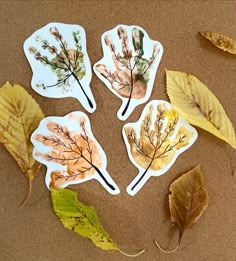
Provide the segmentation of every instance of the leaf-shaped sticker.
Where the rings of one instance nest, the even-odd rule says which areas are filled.
[[[49,188],[65,187],[71,184],[77,184],[95,178],[112,194],[119,194],[119,189],[106,170],[107,162],[106,156],[103,150],[93,135],[91,129],[89,119],[83,112],[73,112],[63,117],[48,117],[42,120],[37,130],[32,135],[31,139],[34,146],[33,154],[36,160],[46,165],[47,165],[46,184]]]
[[[125,120],[131,114],[135,107],[146,102],[149,98],[151,94],[156,72],[163,53],[163,47],[159,42],[151,40],[146,32],[141,27],[135,26],[118,25],[111,30],[104,33],[101,38],[104,57],[94,65],[94,70],[96,74],[114,94],[122,100],[122,104],[117,114],[118,118],[121,120]]]
[[[162,249],[156,241],[156,243],[159,249],[166,253],[170,253],[174,252],[179,248],[184,231],[188,228],[192,228],[193,226],[198,220],[208,205],[208,195],[204,187],[203,180],[203,175],[199,165],[194,168],[188,172],[184,174],[173,182],[170,187],[169,203],[171,219],[172,223],[177,225],[179,230],[179,235],[177,247],[174,250],[168,251]]]
[[[230,144],[234,148],[236,148],[236,142],[234,129],[222,106],[218,100],[210,90],[201,82],[194,76],[184,72],[172,71],[166,70],[167,82],[167,92],[169,96],[171,103],[176,110],[190,123],[199,127],[209,132]]]
[[[86,39],[85,30],[80,25],[71,25],[59,23],[50,23],[33,33],[24,43],[24,52],[32,68],[33,74],[31,84],[34,90],[43,96],[54,98],[70,97],[74,97],[78,99],[83,107],[89,112],[95,111],[96,105],[89,86],[92,74],[91,71],[91,66],[86,48]]]
[[[131,255],[125,253],[119,249],[116,243],[115,243],[104,229],[93,207],[84,204],[77,199],[77,194],[71,190],[65,189],[51,189],[51,194],[53,205],[54,210],[56,214],[59,218],[64,226],[65,227],[79,234],[80,236],[88,238],[98,247],[104,250],[115,250],[127,256],[137,256],[143,253],[144,249],[137,254]]]
[[[232,54],[236,55],[236,41],[229,37],[218,33],[206,31],[204,32],[200,32],[201,35],[213,43],[215,46],[224,51],[226,51]]]
[[[31,191],[31,183],[39,169],[41,165],[37,162],[35,160],[32,155],[33,147],[30,141],[30,137],[33,131],[37,128],[40,121],[44,116],[44,115],[38,104],[36,102],[25,90],[22,86],[18,85],[10,85],[8,81],[7,83],[0,88],[0,143],[2,143],[14,158],[17,162],[22,171],[29,180],[29,192],[23,204],[24,205],[27,201],[30,195]]]
[[[156,100],[150,102],[146,105],[140,118],[137,122],[125,124],[123,128],[123,136],[131,162],[139,169],[139,173],[127,188],[127,191],[131,196],[137,193],[151,176],[159,176],[163,174],[173,165],[179,154],[180,154],[191,146],[197,138],[197,131],[187,123],[172,107],[169,103],[161,100]]]

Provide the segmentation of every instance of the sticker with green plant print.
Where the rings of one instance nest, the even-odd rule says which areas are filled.
[[[90,83],[92,74],[90,61],[86,49],[86,37],[84,28],[78,25],[73,25],[58,23],[50,23],[33,33],[24,43],[24,52],[31,66],[33,73],[31,84],[34,90],[41,95],[52,98],[73,97],[77,98],[85,109],[90,113],[94,112],[96,108],[96,104],[90,89]]]
[[[109,31],[107,31],[102,35],[101,39],[103,51],[103,58],[96,63],[93,68],[96,74],[112,92],[122,100],[122,104],[116,116],[121,120],[126,120],[133,111],[135,107],[148,101],[152,91],[156,72],[162,57],[163,52],[163,48],[160,42],[151,40],[145,30],[138,26],[119,25]]]

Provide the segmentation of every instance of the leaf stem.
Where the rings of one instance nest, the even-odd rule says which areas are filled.
[[[107,181],[103,174],[102,173],[99,169],[99,168],[94,165],[94,164],[90,162],[90,165],[95,169],[98,174],[109,188],[114,191],[115,191],[115,187]]]
[[[133,81],[133,70],[134,69],[130,70],[131,79],[130,88],[131,86],[130,93],[130,94],[128,98],[128,101],[122,113],[122,116],[124,116],[127,111],[132,97],[133,89],[133,84],[134,86]]]
[[[144,177],[149,169],[153,161],[153,159],[152,159],[148,166],[142,175],[138,180],[133,186],[131,189],[132,190],[136,189],[135,188],[140,182]]]
[[[84,90],[82,85],[81,84],[79,80],[75,74],[75,73],[71,71],[73,76],[79,85],[88,102],[89,105],[92,109],[94,107],[93,104]]]
[[[23,202],[22,203],[19,207],[19,209],[23,208],[25,206],[29,199],[32,191],[32,181],[30,177],[28,177],[28,192]]]
[[[182,239],[183,231],[180,230],[179,233],[177,245],[173,250],[165,250],[160,246],[156,240],[154,240],[154,242],[159,250],[163,252],[168,254],[176,252],[180,247],[181,239]]]
[[[156,240],[154,240],[154,242],[159,250],[164,253],[167,253],[168,254],[176,252],[180,246],[179,241],[176,247],[172,250],[165,250],[160,246]]]
[[[117,251],[124,255],[128,257],[136,257],[144,253],[145,251],[145,249],[143,249],[139,252],[136,254],[130,254],[126,253],[118,248],[117,247]]]

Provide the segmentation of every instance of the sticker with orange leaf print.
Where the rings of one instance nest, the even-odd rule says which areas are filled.
[[[194,143],[197,138],[197,131],[184,120],[173,108],[170,103],[160,100],[153,100],[146,105],[139,120],[137,122],[125,124],[122,131],[123,136],[127,149],[129,158],[134,165],[139,169],[139,173],[129,185],[127,188],[128,193],[133,196],[139,191],[151,176],[160,176],[167,172],[170,167],[172,166],[179,155],[186,150]]]
[[[103,185],[106,190],[112,194],[117,194],[121,191],[119,189],[106,170],[107,162],[106,156],[102,148],[93,135],[90,125],[89,119],[83,112],[73,112],[63,117],[48,117],[42,120],[39,126],[31,136],[31,140],[34,146],[33,155],[36,160],[46,165],[47,166],[46,181],[47,188],[53,189],[61,187],[63,188],[69,185],[81,183],[92,179],[96,179]]]
[[[79,25],[74,25],[59,23],[49,23],[32,34],[24,43],[24,52],[31,66],[33,73],[31,84],[34,90],[41,95],[52,98],[73,97],[78,99],[83,107],[90,113],[94,112],[96,108],[96,104],[90,89],[90,83],[92,75],[91,66],[86,48],[86,36],[84,28]]]
[[[133,111],[135,107],[146,102],[149,98],[151,94],[157,69],[163,53],[163,48],[160,42],[151,40],[146,32],[141,27],[137,26],[118,25],[111,30],[104,33],[101,38],[104,57],[94,65],[94,71],[96,74],[112,92],[122,100],[122,104],[117,114],[117,115],[120,120],[126,120]]]

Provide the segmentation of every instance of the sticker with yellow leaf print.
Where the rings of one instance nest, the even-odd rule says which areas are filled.
[[[73,112],[63,117],[48,117],[42,120],[39,126],[31,136],[31,140],[34,146],[33,155],[36,160],[47,166],[46,184],[50,189],[63,188],[69,185],[81,183],[92,179],[96,179],[103,185],[106,190],[112,194],[119,194],[119,189],[106,170],[107,162],[105,153],[93,135],[90,124],[89,119],[86,114],[79,112]]]
[[[172,166],[179,155],[190,147],[194,143],[198,136],[197,131],[184,120],[172,107],[170,103],[160,100],[153,100],[146,105],[140,118],[137,122],[124,124],[122,133],[127,149],[129,158],[134,165],[139,169],[139,173],[129,185],[127,188],[128,193],[133,196],[139,191],[151,176],[159,176],[164,174]]]

